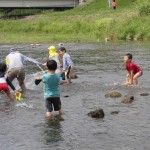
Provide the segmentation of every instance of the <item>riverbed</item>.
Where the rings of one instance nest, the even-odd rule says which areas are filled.
[[[23,96],[22,102],[9,102],[8,98],[3,94],[0,95],[0,150],[83,150],[150,150],[150,145],[149,141],[150,137],[150,117],[149,113],[150,107],[150,96],[140,96],[141,93],[150,93],[150,80],[149,76],[150,66],[150,47],[149,43],[135,43],[131,42],[123,43],[106,43],[65,43],[64,45],[71,56],[72,57],[76,67],[75,72],[79,78],[72,80],[72,85],[62,84],[60,86],[62,106],[65,113],[61,117],[57,116],[57,112],[53,112],[53,120],[45,120],[45,105],[43,95],[43,87],[42,83],[37,86],[34,83],[37,73],[42,71],[35,65],[28,62],[25,63],[27,92]],[[48,57],[48,48],[51,44],[38,44],[36,45],[0,45],[0,57],[1,61],[5,59],[11,48],[17,48],[23,54],[36,59],[43,64]],[[123,60],[123,56],[129,52],[133,54],[133,61],[141,67],[144,73],[143,76],[138,79],[139,83],[138,86],[127,87],[123,85],[126,76],[126,72]],[[86,114],[94,110],[101,107],[104,111],[105,115],[104,119],[94,119]],[[116,91],[121,93],[123,97],[117,98],[105,98],[105,94],[111,91]],[[135,100],[130,104],[123,104],[121,101],[125,95],[134,96]],[[13,81],[14,85],[19,88],[16,81]],[[117,114],[112,114],[113,111],[117,111]],[[58,49],[58,44],[54,44]]]

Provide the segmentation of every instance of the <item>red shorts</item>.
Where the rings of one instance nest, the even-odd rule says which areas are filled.
[[[0,83],[0,92],[3,91],[7,93],[10,93],[10,91],[8,87],[8,84],[6,83]]]

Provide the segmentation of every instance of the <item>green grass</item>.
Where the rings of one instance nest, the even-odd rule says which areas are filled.
[[[41,42],[39,43],[58,42],[94,42],[103,40],[107,37],[113,40],[124,40],[128,39],[135,40],[150,40],[150,32],[149,34],[150,29],[149,24],[150,24],[149,13],[149,0],[144,0],[139,2],[139,0],[117,0],[117,9],[113,10],[110,8],[108,6],[107,0],[93,0],[92,2],[82,6],[77,7],[74,9],[61,12],[45,12],[33,11],[36,15],[22,19],[10,19],[0,20],[0,43],[34,43]],[[13,11],[11,15],[20,13],[17,11]],[[26,11],[23,13],[27,13],[30,11]]]

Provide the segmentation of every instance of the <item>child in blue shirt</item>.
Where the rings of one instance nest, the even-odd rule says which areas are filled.
[[[59,114],[63,114],[63,109],[62,111],[61,104],[60,95],[59,86],[60,74],[56,73],[55,72],[57,68],[57,64],[55,60],[48,60],[46,64],[47,70],[48,68],[47,73],[46,73],[42,76],[36,78],[36,80],[42,80],[44,84],[44,94],[46,107],[47,111],[46,113],[46,117],[50,118],[51,116],[51,112],[53,111],[53,107],[55,111],[59,111]]]
[[[62,73],[67,72],[66,74],[67,80],[68,85],[70,82],[71,84],[71,75],[73,72],[74,68],[74,64],[72,60],[72,59],[68,53],[66,53],[66,49],[64,47],[60,47],[59,52],[62,57],[63,61],[63,68]]]

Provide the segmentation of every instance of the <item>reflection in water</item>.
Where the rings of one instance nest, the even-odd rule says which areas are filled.
[[[63,118],[59,115],[55,115],[57,116],[54,116],[50,119],[46,119],[45,129],[44,133],[44,137],[46,144],[49,144],[47,145],[60,141],[64,140],[63,139],[61,135],[62,131],[60,121],[63,121]]]

